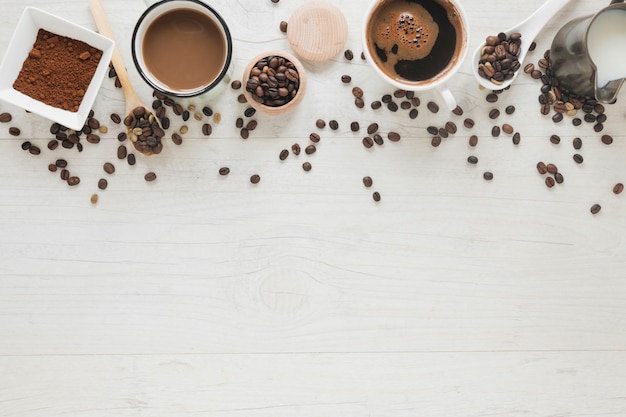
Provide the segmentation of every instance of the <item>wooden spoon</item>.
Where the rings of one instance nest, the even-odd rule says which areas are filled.
[[[162,128],[159,118],[154,115],[138,96],[133,88],[119,49],[115,46],[112,57],[111,62],[116,72],[124,94],[126,106],[126,116],[124,120],[124,125],[127,126],[128,136],[135,149],[142,154],[148,156],[157,154],[161,152],[163,145],[161,140],[165,134]],[[96,25],[100,33],[114,41],[115,40],[101,0],[89,0],[89,6]]]

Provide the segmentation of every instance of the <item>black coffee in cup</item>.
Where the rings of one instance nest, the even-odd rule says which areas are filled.
[[[381,0],[370,15],[366,29],[366,44],[376,66],[388,77],[403,83],[421,83],[435,80],[456,66],[464,52],[465,32],[461,14],[450,0]]]

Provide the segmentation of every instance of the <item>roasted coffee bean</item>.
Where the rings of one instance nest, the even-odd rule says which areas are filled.
[[[311,170],[312,168],[312,167],[311,163],[307,161],[308,162],[304,162],[302,165],[303,170],[307,172]]]
[[[360,127],[358,122],[354,121],[355,122],[351,122],[350,127],[352,132],[356,132],[359,131]]]
[[[381,196],[379,192],[378,193],[377,191],[372,194],[372,197],[375,202],[379,202],[381,200]]]
[[[493,126],[491,133],[493,137],[496,137],[500,136],[501,130],[499,126]]]
[[[350,75],[345,75],[345,74],[341,76],[341,79],[342,83],[347,84],[351,82],[352,78]]]
[[[513,135],[512,140],[513,144],[518,146],[521,140],[521,136],[519,132],[517,132]]]
[[[582,141],[581,138],[577,137],[573,139],[573,145],[574,149],[578,150],[581,149],[582,145]]]
[[[230,169],[227,167],[220,167],[218,171],[219,175],[224,176],[228,175],[230,173]]]
[[[546,174],[548,171],[547,169],[547,165],[543,162],[538,162],[537,165],[537,171],[542,175]]]
[[[582,124],[582,120],[579,118],[577,117],[572,119],[572,124],[575,126],[580,126]]]
[[[594,131],[597,133],[601,132],[603,130],[604,126],[602,123],[598,123],[594,125]]]
[[[244,122],[243,118],[239,117],[236,120],[235,124],[236,128],[240,129],[244,126]]]
[[[311,133],[309,136],[310,141],[314,143],[316,143],[320,142],[321,138],[319,134],[315,133]]]
[[[486,98],[485,98],[487,102],[493,103],[498,101],[498,95],[494,93],[489,93],[491,94],[487,94]]]
[[[106,179],[102,178],[98,180],[98,188],[102,190],[104,190],[106,189],[108,185],[108,181]]]
[[[563,114],[561,113],[556,113],[552,116],[552,120],[554,123],[558,123],[562,121],[563,119]]]
[[[548,188],[550,188],[554,187],[555,183],[555,179],[552,177],[546,177],[545,179],[545,183]]]
[[[384,140],[380,134],[376,133],[377,134],[374,134],[372,138],[373,138],[374,142],[378,145],[383,145],[384,141]]]
[[[360,87],[356,86],[352,88],[352,93],[355,97],[360,98],[362,98],[364,94],[363,90]]]
[[[353,52],[349,49],[348,49],[344,51],[344,55],[345,59],[349,60],[349,61],[353,60],[354,56]]]
[[[373,184],[373,179],[369,176],[364,176],[362,180],[365,187],[371,187]]]
[[[428,126],[427,128],[427,132],[432,135],[437,135],[439,131],[439,129],[437,127],[433,126]]]
[[[62,169],[60,173],[60,177],[63,181],[67,181],[70,176],[70,174],[69,170],[65,169]]]
[[[51,163],[51,164],[48,165],[48,170],[51,172],[55,172],[57,171],[57,167],[56,165]]]
[[[41,149],[37,146],[35,145],[31,145],[31,146],[28,150],[29,153],[33,155],[38,155],[41,153]]]
[[[10,135],[15,136],[19,136],[21,134],[21,130],[19,128],[15,127],[10,127],[9,130],[8,129]]]
[[[239,90],[242,86],[242,82],[239,80],[233,80],[231,83],[231,88],[234,90]]]
[[[87,142],[94,144],[95,144],[99,143],[101,139],[100,136],[92,133],[86,135],[86,138]]]
[[[393,98],[391,94],[386,94],[382,96],[381,101],[386,104],[387,104],[393,101]]]
[[[326,125],[326,122],[322,119],[317,119],[316,124],[316,125],[319,129],[323,129]]]
[[[305,149],[305,153],[308,155],[310,155],[316,152],[317,149],[315,145],[311,144],[312,145],[308,145]]]
[[[514,130],[514,128],[509,124],[506,123],[502,125],[501,129],[504,133],[508,134],[512,134]]]
[[[551,109],[550,104],[548,103],[543,103],[540,107],[540,113],[543,115],[547,115],[550,113]]]
[[[399,141],[401,138],[400,134],[396,132],[393,131],[388,133],[387,137],[390,141],[395,142]]]
[[[464,114],[464,113],[463,109],[459,106],[457,105],[452,111],[452,113],[458,116],[460,116]]]
[[[467,162],[471,164],[476,164],[478,163],[478,159],[477,157],[472,155],[467,158]]]
[[[591,214],[595,215],[599,213],[601,211],[601,207],[600,204],[596,204],[598,203],[594,204],[593,204],[590,209]]]
[[[253,184],[257,184],[259,183],[261,179],[260,175],[256,174],[252,174],[250,178],[250,182]]]
[[[405,100],[400,103],[400,108],[404,110],[407,110],[411,108],[412,107],[411,102]]]
[[[157,178],[157,176],[155,172],[149,172],[144,175],[144,177],[145,181],[150,182],[155,181]]]
[[[362,141],[363,146],[367,148],[371,148],[374,144],[374,142],[372,138],[368,136],[367,136],[363,138]]]
[[[171,138],[174,144],[179,145],[181,145],[183,141],[183,139],[181,135],[175,132],[175,133],[172,134]]]
[[[483,173],[483,178],[488,181],[491,181],[493,178],[493,173],[487,171]]]
[[[113,174],[115,171],[115,167],[112,163],[106,162],[103,166],[104,171],[108,174]],[[59,166],[58,164],[58,160],[57,162],[57,166]]]
[[[284,21],[281,21],[279,25],[279,28],[282,33],[286,33],[288,29],[288,22]],[[273,1],[275,0],[271,0]]]
[[[212,125],[208,123],[204,123],[202,126],[202,132],[204,136],[208,136],[212,134]]]
[[[367,129],[367,133],[371,135],[372,134],[376,133],[379,129],[379,125],[375,122],[368,125]]]
[[[120,132],[117,137],[119,142],[123,142],[124,141],[127,139],[127,133],[125,132]]]
[[[469,146],[474,147],[477,145],[478,141],[478,137],[475,135],[471,135],[469,139]]]
[[[365,101],[361,98],[355,98],[355,100],[354,102],[356,107],[359,108],[364,108],[365,105]]]
[[[87,121],[87,125],[92,129],[98,129],[100,126],[100,124],[98,120],[94,118],[89,118]]]
[[[612,136],[608,135],[604,134],[606,135],[602,135],[601,140],[602,143],[606,145],[609,145],[613,143],[613,139]]]
[[[427,107],[432,113],[436,113],[439,111],[439,107],[438,104],[432,101],[430,101],[427,103]]]
[[[382,106],[382,105],[381,101],[376,100],[371,103],[371,108],[374,110],[380,109]]]
[[[9,122],[12,120],[12,116],[10,113],[6,112],[0,114],[0,122],[5,123]]]
[[[248,122],[245,127],[248,131],[252,131],[255,130],[258,125],[258,123],[257,121],[253,119]]]
[[[246,128],[242,128],[240,131],[240,137],[243,139],[248,139],[249,137],[249,132]]]
[[[606,114],[598,114],[596,117],[596,122],[601,124],[606,122],[607,118]]]
[[[80,178],[76,176],[70,176],[67,180],[68,185],[73,186],[75,186],[79,184],[80,182]]]
[[[533,79],[540,79],[542,76],[543,75],[541,71],[536,69],[533,69],[530,74]]]
[[[511,105],[510,105],[505,108],[505,110],[506,114],[510,115],[514,113],[516,109],[515,106]]]
[[[499,117],[500,113],[501,112],[497,109],[491,109],[488,115],[490,119],[495,119]]]
[[[560,140],[560,136],[554,134],[550,136],[550,142],[554,144],[559,144],[561,139]]]
[[[410,110],[409,115],[410,118],[413,119],[417,118],[418,114],[418,110],[414,108]]]
[[[330,120],[329,123],[329,127],[333,130],[337,130],[339,127],[339,125],[337,121],[335,120]]]
[[[279,158],[282,162],[283,161],[288,157],[289,153],[289,151],[287,149],[283,149],[279,154]]]
[[[474,120],[469,118],[466,118],[464,121],[464,126],[469,129],[473,128],[475,124]]]
[[[530,63],[524,67],[524,72],[527,74],[531,74],[535,69],[535,68],[534,64]]]
[[[397,89],[393,92],[393,96],[396,98],[402,98],[406,97],[406,90],[402,89]]]
[[[48,142],[47,146],[49,150],[54,150],[58,147],[59,143],[57,140],[53,139]]]
[[[127,157],[127,163],[132,166],[135,165],[136,161],[136,158],[134,153],[129,153]]]
[[[242,104],[247,103],[247,99],[245,95],[243,94],[239,94],[237,97],[237,101]]]
[[[579,164],[583,163],[583,159],[582,155],[578,154],[574,154],[573,157],[574,161],[578,164]]]
[[[551,163],[548,163],[546,166],[547,172],[553,174],[559,173],[558,172],[558,168],[555,164]]]
[[[624,184],[620,183],[617,183],[613,188],[613,193],[617,195],[622,193],[624,189]]]
[[[117,158],[121,160],[126,158],[127,154],[127,150],[126,146],[122,145],[119,145],[117,151]]]
[[[388,110],[393,111],[391,112],[396,112],[398,109],[398,104],[392,101],[393,102],[388,103],[387,106]]]
[[[455,123],[451,121],[447,121],[445,125],[445,129],[448,133],[453,134],[455,134],[457,131],[457,127]]]
[[[433,136],[431,140],[431,146],[436,147],[437,147],[441,144],[442,140],[443,139],[439,136]]]
[[[292,153],[297,156],[298,155],[300,154],[301,150],[301,148],[299,144],[298,143],[294,143],[291,148],[292,149]]]
[[[247,107],[244,112],[244,116],[249,118],[250,117],[254,116],[256,113],[256,109],[252,107]]]

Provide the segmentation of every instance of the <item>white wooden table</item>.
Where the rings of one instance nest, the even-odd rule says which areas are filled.
[[[192,117],[181,147],[168,142],[164,154],[130,166],[116,158],[118,127],[108,119],[112,112],[123,112],[123,95],[107,78],[94,107],[96,117],[110,129],[98,145],[85,143],[84,151],[46,148],[51,122],[0,102],[0,112],[11,112],[14,120],[0,125],[0,415],[4,417],[102,416],[329,417],[625,416],[626,412],[626,196],[612,194],[613,184],[626,181],[626,123],[622,92],[617,104],[608,106],[605,130],[616,140],[607,147],[588,123],[574,128],[569,117],[557,125],[538,112],[539,83],[525,74],[492,105],[473,79],[468,60],[450,85],[466,114],[430,113],[424,104],[437,96],[420,93],[419,117],[412,121],[405,111],[371,110],[368,103],[391,91],[360,58],[360,31],[366,0],[335,1],[350,21],[348,43],[357,57],[349,63],[341,54],[328,63],[305,63],[310,82],[307,96],[293,114],[272,118],[257,114],[258,128],[244,141],[234,123],[245,109],[231,88],[216,100],[183,102],[212,108],[223,116],[208,139]],[[228,22],[234,35],[234,74],[237,79],[250,57],[266,49],[291,49],[278,27],[305,0],[211,0]],[[543,1],[464,0],[474,47],[488,34],[503,30],[532,13]],[[0,52],[3,56],[22,8],[32,4],[95,30],[86,0],[0,1]],[[144,8],[141,0],[104,0],[131,76],[141,95],[150,101],[150,91],[132,66],[129,41],[134,23]],[[537,49],[526,62],[537,62],[560,26],[574,17],[590,14],[609,2],[577,0],[560,13],[537,38]],[[402,135],[401,141],[365,149],[361,143],[365,126],[373,121]],[[279,160],[278,153],[296,142],[306,147],[311,131],[321,135],[317,153]],[[557,163],[566,182],[548,190],[534,166],[540,161]],[[46,169],[56,158],[66,158],[81,184],[71,188]],[[425,127],[442,125],[450,119],[460,129],[435,149]],[[491,138],[491,126],[509,123],[523,136],[520,145],[513,145],[509,134]],[[364,88],[367,107],[354,107],[351,86]],[[572,138],[583,138],[583,165],[573,160]],[[339,121],[340,130],[316,129],[317,118]],[[44,150],[38,157],[20,149],[26,139]],[[118,167],[109,177],[101,169],[108,160]],[[503,111],[495,122],[486,116],[494,106]],[[168,136],[184,122],[174,114]],[[152,169],[159,178],[147,184],[142,176]],[[473,130],[462,127],[465,116],[477,121]],[[109,188],[99,192],[96,181],[107,177]],[[366,174],[375,180],[371,190],[361,184]],[[11,125],[22,129],[19,138],[7,134]],[[352,75],[352,85],[342,85],[341,74]],[[478,147],[470,148],[468,137],[479,135]],[[217,175],[221,166],[231,167],[230,176]],[[557,146],[548,141],[552,133],[563,138]],[[476,166],[465,162],[470,154],[480,158]],[[509,116],[502,110],[513,103],[517,112]],[[352,133],[350,122],[359,121],[362,130]],[[248,182],[255,172],[262,177],[258,185]],[[589,212],[595,202],[603,207],[598,215]],[[484,171],[494,172],[493,181],[482,179]],[[313,165],[309,173],[300,167],[307,160]],[[91,194],[99,193],[98,204],[90,204]],[[381,192],[381,202],[372,200],[373,191]]]

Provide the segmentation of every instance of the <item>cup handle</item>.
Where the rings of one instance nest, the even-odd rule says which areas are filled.
[[[445,102],[450,111],[454,110],[457,106],[457,104],[456,100],[448,87],[441,87],[439,89],[438,87],[438,92]]]

